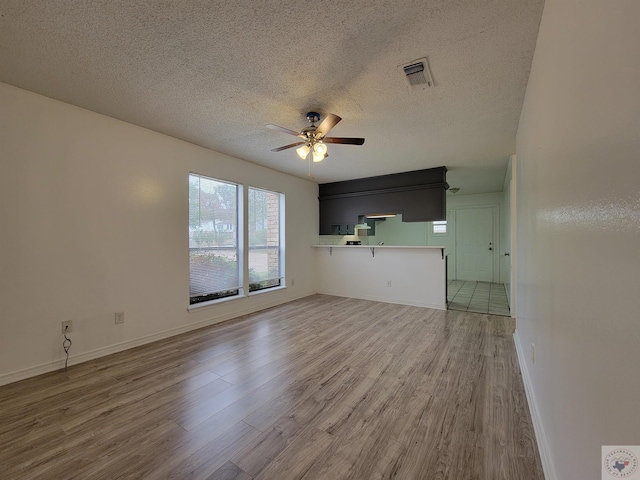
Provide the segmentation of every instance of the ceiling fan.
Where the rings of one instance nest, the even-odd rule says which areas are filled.
[[[295,147],[300,146],[296,151],[300,158],[305,160],[311,152],[314,162],[319,162],[328,156],[327,149],[327,144],[331,143],[336,144],[361,145],[365,142],[365,138],[333,137],[326,137],[327,133],[342,119],[338,116],[330,113],[326,115],[323,121],[318,126],[314,125],[320,120],[320,114],[316,112],[307,112],[306,117],[311,125],[298,132],[272,124],[264,125],[268,128],[281,131],[301,138],[301,141],[270,150],[276,152]]]

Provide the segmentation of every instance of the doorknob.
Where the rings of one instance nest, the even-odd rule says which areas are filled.
[[[504,256],[510,256],[510,254],[511,253],[508,252],[504,253]]]
[[[493,250],[492,246],[492,242],[490,242],[489,245],[489,250],[492,251]]]

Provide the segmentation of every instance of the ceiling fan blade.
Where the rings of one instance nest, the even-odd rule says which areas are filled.
[[[321,123],[315,130],[315,135],[320,138],[325,136],[336,124],[342,120],[342,118],[336,115],[329,113]]]
[[[364,144],[365,138],[341,137],[325,137],[323,140],[324,143],[343,144],[356,145],[360,145]]]
[[[287,133],[296,136],[300,136],[300,132],[297,132],[277,125],[271,124],[266,124],[265,127],[275,130],[278,130],[284,133]]]
[[[297,142],[295,143],[294,143],[280,147],[273,149],[270,150],[273,152],[278,152],[287,149],[297,146],[305,144],[307,142]]]

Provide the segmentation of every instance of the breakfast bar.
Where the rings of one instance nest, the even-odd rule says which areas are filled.
[[[432,308],[446,310],[446,261],[443,247],[437,246],[350,245],[312,245],[316,250],[316,259],[319,285],[318,292],[331,295]]]

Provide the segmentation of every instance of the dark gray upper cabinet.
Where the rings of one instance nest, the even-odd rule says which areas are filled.
[[[333,235],[353,235],[355,232],[355,226],[354,224],[348,225],[350,224],[341,224],[339,225],[332,225],[331,231],[330,234]]]
[[[448,186],[446,179],[447,168],[443,166],[429,169],[323,184],[319,184],[319,234],[324,235],[335,234],[337,226],[352,225],[358,223],[358,217],[362,215],[388,213],[402,214],[404,222],[444,220],[446,216],[446,190]]]

